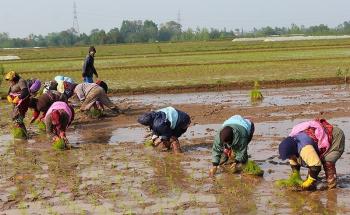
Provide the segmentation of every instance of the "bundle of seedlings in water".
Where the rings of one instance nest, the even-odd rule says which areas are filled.
[[[303,182],[301,178],[300,173],[296,171],[294,171],[290,176],[288,179],[281,179],[276,181],[275,183],[278,187],[285,188],[299,188]]]
[[[147,147],[152,147],[153,145],[153,141],[149,139],[150,140],[146,140],[144,143],[144,146]]]
[[[64,150],[66,147],[65,141],[61,138],[57,138],[59,139],[56,139],[52,145],[53,149],[58,150]]]
[[[16,139],[26,139],[27,137],[25,130],[22,128],[16,127],[15,126],[12,130],[13,137]]]
[[[93,109],[89,110],[89,115],[94,118],[99,118],[103,116],[103,111],[99,109]]]
[[[39,130],[39,131],[44,132],[46,131],[46,127],[45,123],[41,121],[37,121],[36,124]]]
[[[246,164],[244,166],[242,170],[243,173],[250,175],[259,176],[263,176],[264,172],[256,162],[251,160],[248,160]]]
[[[260,90],[260,86],[258,81],[255,81],[254,84],[254,86],[250,93],[251,101],[254,102],[261,101],[263,100],[263,96]]]

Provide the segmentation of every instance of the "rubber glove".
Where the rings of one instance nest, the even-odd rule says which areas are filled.
[[[14,103],[12,104],[18,104],[20,100],[18,96],[14,98],[12,102]]]
[[[13,103],[13,99],[12,96],[8,95],[7,98],[7,99],[9,103]]]
[[[307,189],[311,187],[316,181],[316,179],[315,179],[310,176],[308,176],[308,178],[303,182],[301,186],[303,189]]]

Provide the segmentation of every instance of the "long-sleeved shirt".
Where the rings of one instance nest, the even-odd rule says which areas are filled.
[[[78,97],[80,101],[84,101],[86,97],[92,89],[97,88],[95,87],[100,87],[100,86],[94,83],[83,83],[79,84],[75,87],[74,92]]]
[[[296,160],[289,160],[290,164],[293,165],[301,165],[309,167],[316,166],[321,166],[321,160],[319,156],[319,153],[317,145],[305,132],[301,132],[295,135],[294,136],[294,137],[297,141],[297,145],[299,156],[296,157],[299,158],[295,161]]]
[[[187,128],[191,121],[189,115],[186,113],[182,111],[176,109],[172,107],[168,107],[158,110],[157,113],[156,117],[154,120],[151,129],[155,135],[159,136],[164,140],[168,140],[173,136],[178,138],[179,137],[188,130],[187,129]]]
[[[8,94],[11,95],[18,95],[19,99],[23,99],[29,96],[30,95],[28,85],[26,81],[24,79],[20,78],[19,77],[18,81],[10,86]]]
[[[94,66],[94,57],[89,54],[89,55],[86,56],[83,66],[82,72],[82,76],[85,77],[92,77],[94,73],[97,77],[97,73],[96,70]]]
[[[235,154],[235,160],[241,163],[245,163],[248,159],[248,153],[247,153],[249,141],[249,135],[246,129],[242,126],[235,124],[227,124],[224,126],[228,126],[232,128],[233,134],[233,138],[232,143],[228,145],[231,147]],[[215,137],[212,149],[212,163],[217,165],[220,163],[221,157],[224,151],[224,145],[220,140],[220,130],[216,136]]]
[[[66,95],[52,90],[45,93],[38,97],[37,102],[35,107],[33,107],[34,111],[33,114],[33,118],[35,119],[39,116],[40,112],[43,112],[43,114],[42,118],[45,117],[46,113],[54,102],[58,101],[67,102],[68,100]]]

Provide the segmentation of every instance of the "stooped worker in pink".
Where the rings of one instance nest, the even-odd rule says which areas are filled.
[[[47,112],[45,118],[46,131],[52,137],[54,141],[58,139],[58,138],[62,138],[65,142],[66,143],[68,142],[66,136],[66,130],[73,120],[74,118],[74,109],[66,103],[64,102],[59,101],[53,103]]]
[[[279,152],[281,160],[289,159],[293,174],[299,175],[300,167],[303,166],[307,167],[309,170],[307,179],[302,183],[301,187],[306,190],[315,190],[316,188],[318,175],[321,170],[322,164],[324,169],[329,190],[330,189],[335,188],[337,183],[335,178],[337,178],[335,165],[336,161],[340,158],[344,151],[345,143],[345,135],[341,129],[328,123],[325,119],[317,119],[298,124],[294,127],[288,137],[281,142],[279,146]]]

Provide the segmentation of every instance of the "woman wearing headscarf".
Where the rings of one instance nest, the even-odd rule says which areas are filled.
[[[148,126],[153,133],[152,141],[153,141],[155,147],[162,143],[167,149],[172,148],[175,153],[181,152],[180,144],[178,139],[182,134],[186,132],[191,122],[190,116],[186,113],[182,111],[176,109],[172,107],[167,107],[156,111],[152,111],[142,115],[138,118],[138,122],[143,125]]]
[[[67,141],[66,136],[66,130],[73,120],[74,118],[74,109],[70,106],[67,103],[58,101],[59,102],[54,102],[48,110],[45,117],[46,132],[55,140],[58,138],[61,138]]]
[[[294,126],[289,136],[282,141],[279,146],[279,153],[282,160],[288,159],[292,169],[292,173],[300,176],[299,172],[301,166],[307,167],[309,169],[307,178],[300,187],[306,190],[315,190],[316,188],[318,175],[321,170],[322,164],[324,169],[329,190],[336,187],[336,171],[335,164],[344,152],[345,144],[345,136],[343,131],[339,128],[330,124],[324,119],[317,119],[315,120],[307,121]]]
[[[34,78],[32,79],[28,79],[27,82],[29,89],[30,94],[33,96],[35,96],[40,89],[41,87],[41,81],[38,79]]]
[[[7,99],[13,106],[12,119],[14,122],[16,127],[22,128],[25,132],[26,134],[27,132],[24,122],[25,115],[28,109],[28,105],[30,94],[28,85],[26,81],[22,78],[16,72],[12,71],[9,71],[5,76],[5,80],[9,82],[10,87],[9,87]]]
[[[217,171],[218,166],[226,162],[234,153],[235,157],[235,165],[244,164],[248,161],[248,145],[252,139],[255,129],[254,123],[250,120],[243,117],[239,115],[234,115],[223,123],[222,127],[218,133],[215,137],[214,142],[212,148],[212,167],[209,173],[210,176],[214,176]],[[220,163],[222,155],[224,157],[224,161]]]

